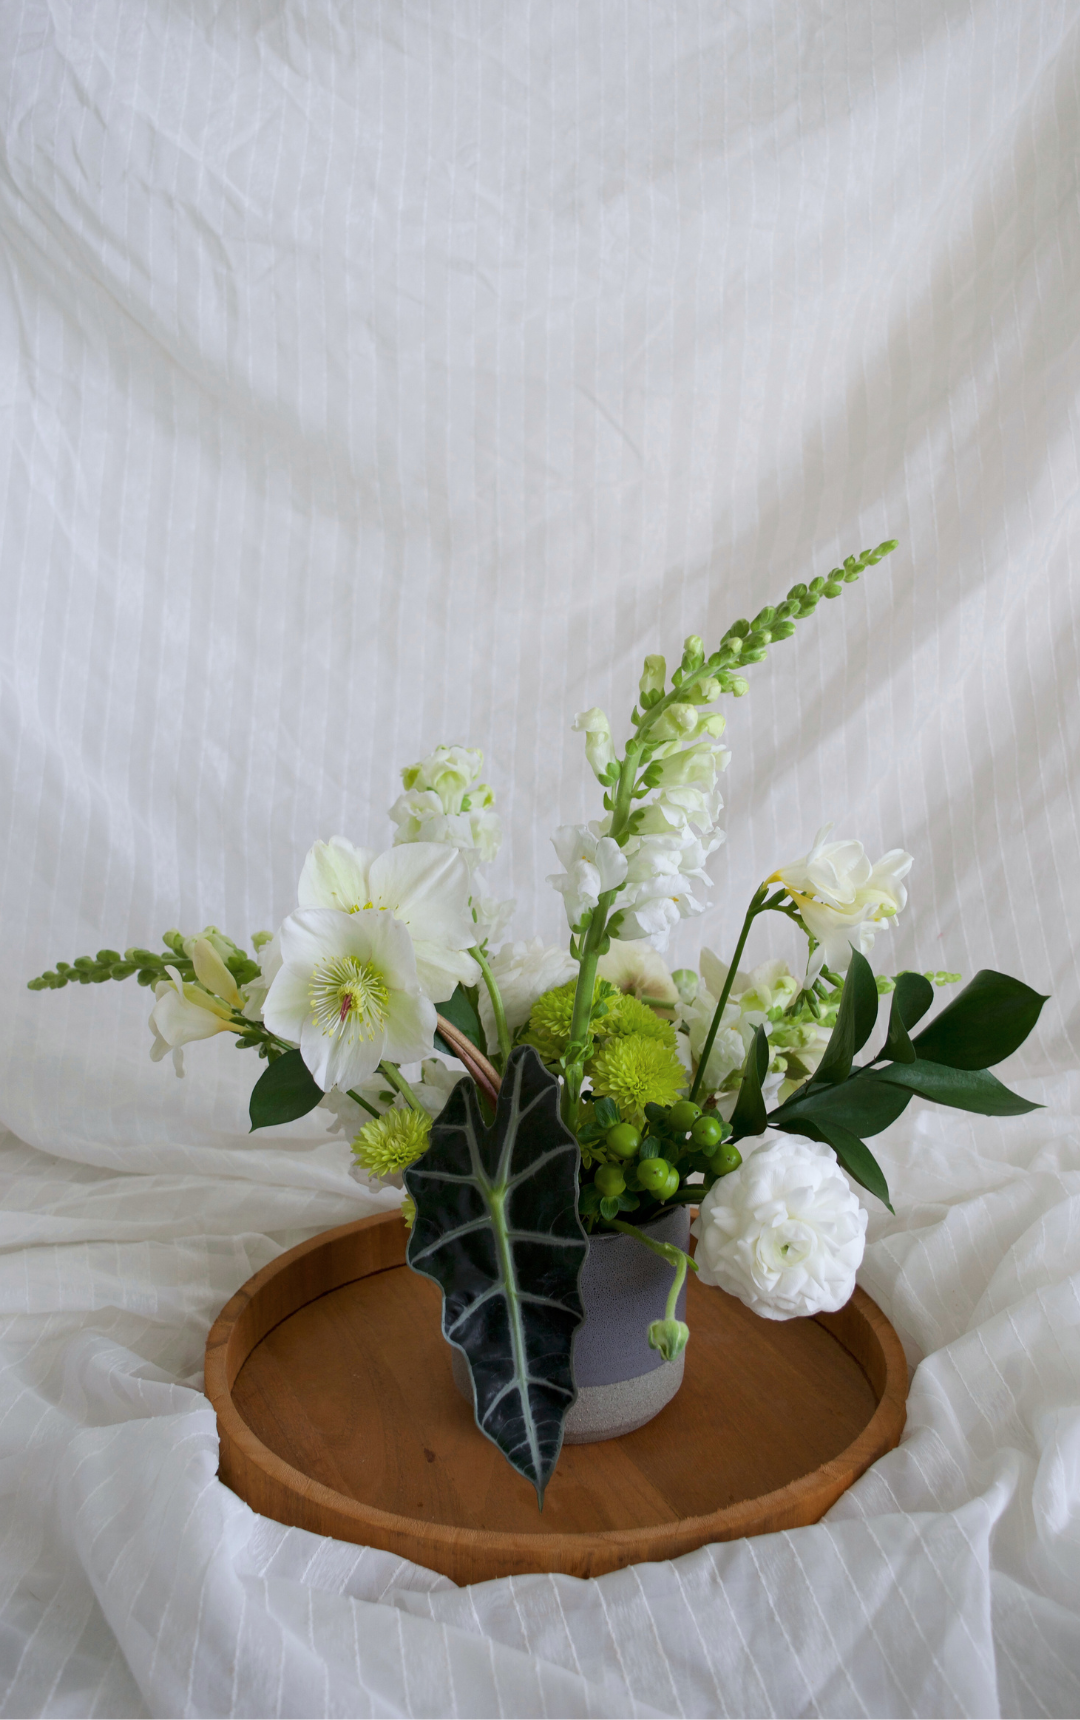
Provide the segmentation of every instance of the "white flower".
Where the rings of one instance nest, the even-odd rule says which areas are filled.
[[[603,779],[608,765],[614,762],[615,756],[609,719],[600,707],[594,707],[578,714],[572,726],[575,731],[584,731],[586,736],[586,755],[590,766],[598,779]]]
[[[263,1005],[271,984],[281,966],[280,937],[276,933],[259,948],[260,974],[241,988],[242,1012],[247,1018],[256,1021],[262,1020]]]
[[[552,841],[558,856],[567,869],[564,874],[548,875],[548,880],[564,897],[568,921],[572,931],[577,928],[585,914],[596,907],[600,894],[620,887],[627,876],[627,860],[615,840],[605,835],[595,826],[567,826],[559,827]]]
[[[578,965],[565,949],[546,945],[539,936],[529,941],[517,941],[503,945],[490,959],[491,970],[499,989],[510,1033],[525,1024],[537,999],[547,991],[564,984],[577,977]],[[481,985],[479,992],[479,1013],[487,1044],[492,1048],[498,1042],[493,1012],[486,986]]]
[[[853,947],[867,957],[874,945],[875,932],[898,915],[907,903],[907,891],[902,881],[912,867],[912,856],[901,849],[891,850],[873,867],[861,843],[854,840],[826,841],[832,825],[828,823],[819,830],[809,854],[778,869],[769,880],[783,882],[798,907],[804,923],[819,945],[810,965],[808,979],[815,977],[823,965],[838,973],[847,973]]]
[[[391,914],[368,908],[349,914],[333,908],[307,908],[287,917],[280,931],[282,963],[264,1003],[263,1019],[270,1031],[298,1043],[305,1063],[320,1087],[354,1088],[367,1081],[383,1058],[400,1064],[414,1061],[431,1052],[436,1021],[435,1005],[420,990],[413,944],[406,927]]]
[[[155,1003],[148,1021],[155,1038],[150,1053],[152,1061],[159,1061],[171,1049],[176,1075],[184,1076],[182,1046],[188,1043],[211,1037],[220,1032],[240,1032],[240,1028],[232,1019],[232,1008],[199,985],[183,982],[177,969],[167,965],[168,980],[159,981],[155,987]]]
[[[470,907],[475,929],[473,942],[478,945],[489,944],[503,936],[512,917],[516,904],[515,899],[499,899],[482,893],[487,886],[478,872],[473,874]]]
[[[840,1169],[830,1147],[787,1134],[775,1138],[758,1137],[739,1143],[745,1162],[735,1171],[716,1181],[705,1197],[693,1229],[699,1240],[697,1259],[701,1281],[727,1290],[764,1317],[778,1320],[839,1309],[850,1299],[863,1255],[867,1216]]]
[[[495,859],[502,841],[501,822],[493,809],[494,799],[492,788],[477,779],[483,763],[483,753],[476,749],[440,746],[423,760],[401,771],[405,791],[390,809],[390,816],[398,826],[394,845],[419,842],[444,844],[461,850],[470,868]]]
[[[667,965],[659,954],[643,941],[626,942],[617,938],[612,940],[609,951],[598,960],[597,974],[623,992],[676,1004],[678,1000],[678,992]]]
[[[462,855],[452,848],[431,843],[417,843],[393,849],[376,856],[341,837],[332,837],[329,842],[316,842],[307,856],[297,892],[301,909],[332,908],[351,913],[371,909],[386,910],[408,930],[414,946],[418,981],[433,1002],[448,1000],[458,983],[477,984],[480,972],[466,950],[477,941],[469,904],[469,870]]]

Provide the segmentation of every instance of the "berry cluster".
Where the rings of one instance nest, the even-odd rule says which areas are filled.
[[[706,1187],[741,1164],[741,1154],[730,1140],[731,1128],[713,1111],[704,1111],[696,1102],[683,1098],[668,1106],[651,1103],[645,1105],[645,1132],[618,1118],[617,1108],[607,1099],[596,1103],[593,1123],[582,1132],[583,1158],[596,1161],[592,1180],[583,1184],[579,1203],[582,1217],[589,1226],[599,1217],[611,1221],[621,1212],[636,1211],[644,1202],[655,1209],[675,1201],[696,1200],[702,1188],[688,1180],[698,1174],[704,1176]],[[656,1213],[646,1213],[645,1222]]]

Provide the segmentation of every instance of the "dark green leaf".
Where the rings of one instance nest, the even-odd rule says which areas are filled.
[[[270,1063],[255,1085],[250,1098],[249,1111],[252,1132],[259,1128],[289,1122],[307,1114],[318,1104],[323,1094],[304,1063],[299,1049],[291,1049]]]
[[[417,1209],[406,1258],[413,1269],[434,1279],[443,1290],[443,1333],[467,1358],[474,1386],[477,1425],[536,1488],[539,1502],[560,1453],[565,1415],[576,1397],[571,1364],[572,1337],[584,1317],[578,1283],[588,1244],[577,1213],[578,1144],[559,1117],[559,1085],[530,1046],[520,1046],[510,1054],[492,1127],[485,1125],[472,1078],[459,1081],[432,1129],[429,1150],[403,1176]]]
[[[803,1122],[816,1121],[840,1126],[862,1138],[879,1133],[899,1116],[910,1101],[911,1091],[901,1087],[875,1083],[860,1075],[833,1086],[822,1088],[805,1087],[793,1094],[780,1109],[771,1113],[768,1119],[769,1126],[800,1133]]]
[[[982,969],[913,1042],[917,1057],[956,1069],[982,1070],[1003,1060],[1019,1047],[1035,1025],[1046,998],[1012,977]]]
[[[882,1201],[893,1212],[886,1179],[876,1159],[861,1139],[836,1122],[830,1121],[809,1126],[803,1131],[813,1139],[819,1139],[834,1149],[840,1162],[854,1180]]]
[[[754,1039],[747,1053],[735,1107],[731,1120],[734,1140],[764,1133],[767,1126],[765,1107],[761,1090],[769,1060],[769,1048],[765,1029],[760,1026],[755,1030]]]
[[[487,1055],[487,1045],[477,1011],[462,985],[458,983],[450,1000],[436,1005],[437,1012],[459,1029],[482,1054]],[[457,1055],[436,1031],[434,1038],[435,1048],[452,1057]]]
[[[954,1108],[985,1115],[1020,1115],[1042,1107],[1013,1093],[986,1069],[954,1068],[920,1058],[914,1062],[893,1064],[870,1071],[855,1084],[860,1088],[881,1084],[909,1090],[925,1098]]]
[[[597,1122],[604,1131],[618,1124],[620,1117],[619,1109],[614,1100],[607,1096],[596,1099],[594,1106],[594,1113]]]
[[[813,1078],[814,1085],[844,1082],[848,1077],[855,1054],[866,1043],[876,1024],[879,1001],[875,979],[867,960],[853,949],[836,1022],[821,1062]]]
[[[917,1055],[909,1039],[909,1031],[925,1014],[932,1004],[934,992],[931,983],[920,974],[906,972],[898,976],[892,996],[888,1034],[879,1056],[893,1061],[906,1062],[914,1061]]]

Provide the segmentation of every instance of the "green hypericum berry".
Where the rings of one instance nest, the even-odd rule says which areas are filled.
[[[602,1196],[615,1197],[621,1194],[626,1186],[624,1174],[616,1165],[600,1165],[597,1169],[595,1175],[595,1182]]]
[[[697,1147],[708,1150],[720,1144],[723,1132],[722,1122],[714,1115],[701,1115],[691,1127],[691,1139]]]
[[[680,1185],[681,1177],[677,1167],[671,1166],[664,1187],[658,1192],[660,1198],[665,1200],[671,1198],[677,1191]]]
[[[629,1159],[636,1154],[641,1142],[640,1132],[629,1123],[620,1123],[613,1127],[605,1137],[605,1143],[609,1151],[613,1152],[618,1158]]]
[[[730,1141],[721,1144],[715,1153],[711,1155],[711,1161],[717,1177],[728,1174],[738,1168],[742,1162],[741,1154],[736,1146]]]
[[[669,1114],[669,1122],[672,1129],[679,1134],[683,1134],[692,1129],[693,1125],[702,1115],[701,1107],[689,1099],[681,1099],[673,1105]]]
[[[638,1182],[643,1189],[651,1193],[658,1194],[664,1193],[671,1176],[675,1176],[675,1186],[678,1186],[678,1172],[664,1158],[650,1158],[639,1163],[637,1170]],[[616,1173],[621,1177],[622,1172]]]

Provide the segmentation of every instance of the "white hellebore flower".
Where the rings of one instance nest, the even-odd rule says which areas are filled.
[[[692,1230],[699,1240],[697,1259],[701,1282],[727,1290],[760,1315],[778,1320],[839,1309],[850,1299],[863,1255],[867,1217],[828,1146],[786,1133],[771,1139],[760,1137],[739,1143],[745,1160],[737,1170],[716,1181],[704,1199]]]
[[[201,985],[185,984],[176,968],[167,965],[168,980],[159,981],[155,987],[155,1003],[148,1021],[155,1038],[150,1053],[152,1061],[160,1061],[171,1049],[176,1073],[180,1077],[184,1074],[182,1048],[185,1044],[210,1037],[224,1031],[239,1032],[240,1028],[232,1019],[231,1002],[224,1002]],[[234,991],[236,986],[224,965],[220,964]],[[196,970],[201,980],[200,967],[204,965],[196,958]]]
[[[547,881],[564,896],[567,916],[571,931],[578,927],[585,914],[597,906],[600,894],[620,888],[627,876],[627,860],[614,838],[600,834],[596,826],[566,826],[559,827],[551,842],[566,869],[562,874],[549,875]]]
[[[807,856],[778,868],[768,881],[783,882],[798,907],[804,923],[820,947],[814,955],[808,977],[812,977],[824,964],[839,975],[847,972],[853,947],[866,957],[872,951],[876,931],[896,917],[907,904],[907,892],[903,882],[913,863],[913,857],[901,849],[890,850],[875,866],[870,863],[862,844],[854,840],[826,841],[833,825],[827,824],[820,829]]]
[[[416,971],[420,986],[435,1003],[449,999],[457,983],[476,984],[481,976],[473,958],[466,953],[478,936],[469,907],[469,870],[462,855],[453,848],[424,841],[397,847],[377,856],[339,836],[315,844],[307,855],[297,892],[301,909],[332,908],[352,914],[368,910],[384,910],[409,930],[415,952]]]
[[[437,1017],[433,1003],[421,992],[412,940],[405,926],[392,915],[369,907],[350,914],[334,908],[304,908],[286,918],[279,933],[282,963],[266,997],[262,1018],[271,1032],[298,1043],[305,1063],[320,1088],[357,1088],[367,1081],[383,1058],[398,1063],[411,1063],[431,1053]]]
[[[578,714],[572,726],[575,731],[584,731],[586,738],[585,745],[588,762],[598,779],[605,780],[604,774],[609,764],[616,761],[609,719],[601,708],[594,707]]]
[[[490,966],[501,996],[510,1034],[527,1022],[534,1004],[541,995],[577,977],[578,966],[567,950],[554,946],[546,946],[540,936],[528,941],[520,940],[505,944],[490,959]],[[491,1002],[485,985],[479,991],[479,1015],[488,1046],[496,1045],[497,1035]]]

